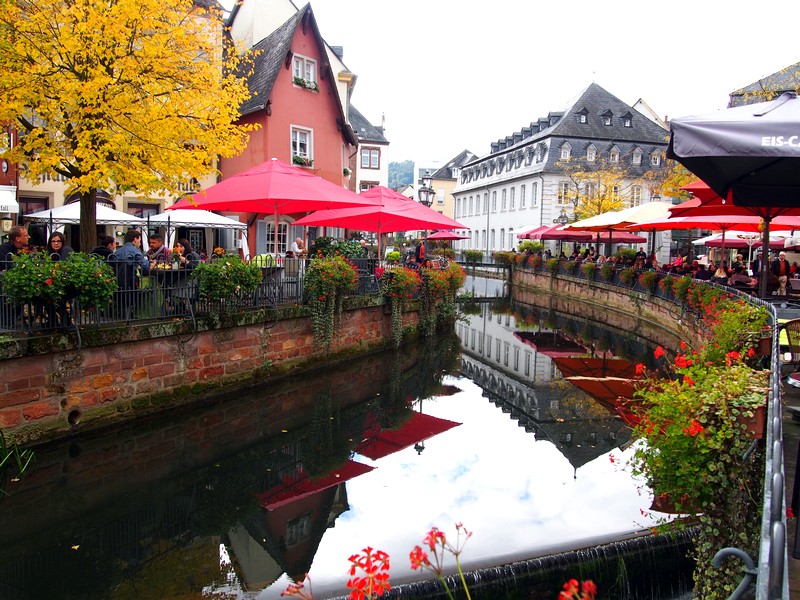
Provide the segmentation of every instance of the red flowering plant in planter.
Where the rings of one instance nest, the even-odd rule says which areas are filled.
[[[381,294],[388,299],[391,305],[391,324],[392,336],[395,347],[399,347],[403,337],[402,316],[403,311],[419,288],[420,284],[420,276],[419,271],[401,267],[387,270],[381,280]]]
[[[653,510],[661,510],[668,501],[675,507],[672,512],[697,514],[700,526],[694,540],[696,594],[704,598],[728,597],[738,581],[735,568],[713,569],[711,562],[716,551],[727,546],[736,546],[755,556],[758,549],[762,483],[763,444],[752,441],[756,434],[753,418],[763,410],[768,391],[768,371],[760,370],[752,344],[752,334],[762,327],[759,308],[734,299],[708,300],[716,313],[703,312],[704,338],[699,348],[691,348],[683,341],[671,361],[661,346],[654,351],[658,367],[649,372],[642,364],[636,370],[643,378],[637,387],[631,409],[635,417],[634,437],[639,440],[630,463],[634,474],[643,478],[655,497]],[[678,520],[663,526],[681,526],[684,521]]]

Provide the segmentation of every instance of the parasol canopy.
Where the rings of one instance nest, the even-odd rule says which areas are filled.
[[[542,354],[551,358],[572,356],[578,354],[582,354],[586,352],[586,348],[557,332],[546,332],[516,331],[513,336],[533,348],[537,353]]]
[[[65,205],[24,215],[23,219],[28,222],[45,223],[56,225],[75,225],[80,224],[80,202],[74,202]],[[144,226],[145,220],[127,213],[113,209],[103,204],[97,203],[96,208],[97,225]]]
[[[374,232],[380,235],[386,233],[413,230],[440,229],[469,229],[468,227],[418,202],[384,186],[376,186],[358,195],[365,200],[365,206],[319,210],[296,221],[294,225],[322,225]],[[380,257],[380,246],[378,250]]]
[[[734,205],[772,207],[774,216],[781,214],[781,208],[800,206],[800,136],[797,129],[800,124],[800,101],[792,91],[772,101],[740,106],[704,114],[673,118],[670,123],[670,138],[667,150],[667,157],[678,161],[708,184],[717,195],[731,201]]]
[[[315,210],[336,207],[373,205],[375,201],[361,196],[322,178],[305,169],[293,166],[274,158],[241,172],[172,205],[171,209],[202,209],[212,211],[238,212],[274,215],[275,222],[274,235],[275,252],[278,252],[278,215],[303,213]]]
[[[470,235],[460,234],[452,231],[446,230],[442,230],[429,235],[428,238],[430,240],[455,240],[470,239]]]
[[[635,366],[633,362],[623,359],[603,357],[573,356],[557,357],[552,360],[564,377],[582,376],[589,377],[603,377],[610,376],[622,378],[633,378],[635,374]]]

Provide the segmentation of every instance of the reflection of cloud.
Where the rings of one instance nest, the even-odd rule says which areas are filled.
[[[317,597],[345,593],[349,556],[367,546],[384,550],[392,557],[392,580],[397,583],[412,577],[407,556],[433,525],[443,530],[448,536],[455,535],[454,523],[461,522],[474,534],[462,556],[466,567],[532,557],[543,552],[563,551],[563,545],[580,545],[582,540],[595,536],[611,536],[654,524],[641,516],[640,509],[649,507],[649,498],[638,494],[636,483],[621,466],[631,455],[632,449],[614,450],[615,464],[605,454],[580,467],[575,480],[573,467],[551,442],[536,440],[496,406],[481,396],[481,389],[465,378],[457,381],[463,392],[423,405],[424,412],[463,424],[428,440],[421,456],[410,447],[371,463],[376,469],[346,483],[350,508],[323,537],[310,574]],[[258,598],[278,598],[281,591],[274,586]]]

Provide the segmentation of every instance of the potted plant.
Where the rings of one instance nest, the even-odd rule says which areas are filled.
[[[354,265],[341,254],[334,254],[326,257],[317,257],[311,260],[306,272],[304,282],[304,292],[310,306],[312,326],[315,341],[328,350],[332,347],[334,336],[342,310],[342,301],[344,296],[358,285],[358,274]]]
[[[560,266],[560,262],[558,258],[553,257],[546,260],[545,264],[547,271],[552,275],[550,276],[555,276],[558,272]]]
[[[586,279],[590,281],[594,280],[597,269],[597,264],[594,262],[587,262],[581,265],[581,271]]]
[[[637,271],[634,267],[624,267],[619,273],[620,281],[628,285],[632,285],[636,281]]]
[[[564,263],[566,274],[573,275],[577,272],[580,265],[578,261],[573,260],[569,260]]]
[[[604,262],[600,268],[601,275],[603,279],[607,282],[611,282],[614,276],[615,270],[614,264],[609,262]]]
[[[391,325],[392,337],[395,347],[399,347],[402,340],[403,331],[402,322],[402,312],[411,300],[414,293],[418,290],[420,283],[420,276],[418,271],[402,267],[392,269],[384,274],[381,280],[381,294],[388,299],[391,305]]]
[[[224,312],[233,307],[239,298],[255,291],[262,278],[262,269],[256,264],[247,263],[237,256],[232,254],[226,254],[220,247],[214,250],[212,261],[198,264],[191,274],[191,278],[197,281],[199,296],[212,302],[220,311]]]
[[[649,294],[653,293],[658,276],[655,271],[645,271],[640,273],[638,277],[638,284]]]

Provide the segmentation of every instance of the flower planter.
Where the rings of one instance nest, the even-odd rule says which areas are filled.
[[[766,404],[762,404],[755,408],[752,416],[742,416],[740,420],[742,424],[746,425],[746,432],[749,439],[763,439],[765,433],[766,419]]]
[[[772,348],[772,337],[770,334],[769,336],[761,337],[758,341],[755,348],[757,355],[762,357],[771,356]]]

